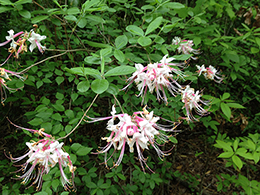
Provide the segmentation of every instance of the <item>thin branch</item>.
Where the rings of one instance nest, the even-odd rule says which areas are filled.
[[[97,98],[99,94],[97,94],[86,111],[83,115],[79,122],[77,124],[72,131],[71,131],[65,136],[57,139],[57,141],[63,139],[67,138],[68,136],[74,132],[83,120],[87,113],[90,109]]]

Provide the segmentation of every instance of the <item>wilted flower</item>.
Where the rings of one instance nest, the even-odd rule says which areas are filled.
[[[193,49],[192,46],[194,45],[192,40],[181,40],[181,38],[177,37],[176,37],[172,40],[172,44],[175,45],[179,45],[179,47],[177,49],[179,53],[188,54],[192,53],[194,54],[198,54],[200,53],[199,50]],[[192,59],[196,59],[195,57],[191,57]]]
[[[217,69],[216,69],[212,66],[211,65],[207,68],[206,69],[204,65],[200,66],[196,65],[196,66],[198,70],[199,75],[199,77],[202,73],[206,79],[214,80],[215,82],[220,83],[221,83],[224,78]]]
[[[139,160],[144,172],[143,162],[149,170],[152,171],[146,163],[147,159],[143,155],[143,150],[147,149],[150,144],[156,151],[160,159],[161,159],[165,156],[169,155],[168,151],[163,151],[159,148],[160,144],[156,142],[156,138],[164,145],[169,140],[167,135],[163,134],[161,131],[169,132],[173,132],[175,128],[167,129],[160,125],[156,124],[160,117],[154,117],[152,112],[149,113],[145,108],[139,112],[135,112],[133,116],[126,114],[116,114],[115,108],[113,105],[111,115],[113,116],[95,119],[91,118],[93,122],[110,119],[107,124],[107,129],[112,132],[109,137],[105,137],[101,139],[107,141],[107,145],[101,148],[101,150],[94,154],[105,153],[105,161],[106,167],[108,161],[113,155],[116,150],[121,151],[119,157],[117,161],[112,168],[119,166],[122,160],[125,150],[127,144],[132,154],[134,151],[134,144],[137,150]],[[107,157],[107,153],[113,145],[115,151],[113,153],[108,159]],[[116,125],[115,123],[116,117],[119,121]]]
[[[194,120],[198,121],[198,119],[193,116],[192,112],[193,108],[198,115],[203,116],[207,114],[208,114],[208,110],[204,109],[199,103],[201,103],[205,105],[208,105],[208,102],[203,101],[200,99],[201,95],[199,95],[199,91],[196,91],[196,94],[193,88],[189,88],[191,87],[188,85],[182,90],[181,89],[182,98],[182,102],[185,104],[183,108],[185,107],[187,116],[186,120],[189,122],[190,121],[194,121]]]
[[[168,58],[167,60],[167,55],[165,55],[161,61],[159,63],[149,64],[145,67],[141,64],[135,64],[135,66],[137,70],[133,74],[133,75],[127,80],[131,82],[125,87],[122,89],[124,90],[131,84],[134,82],[137,84],[138,89],[140,92],[138,96],[142,95],[143,93],[143,101],[148,89],[151,94],[155,90],[157,94],[157,98],[158,100],[162,99],[163,100],[167,103],[167,98],[164,90],[165,86],[174,97],[176,92],[177,93],[179,88],[181,88],[181,86],[177,83],[178,82],[172,78],[175,77],[171,74],[172,72],[176,74],[178,78],[179,76],[183,78],[185,76],[176,66],[179,66],[182,64],[173,63],[169,63],[175,58]],[[170,67],[174,66],[176,67]]]
[[[22,171],[23,175],[18,177],[18,179],[23,179],[22,183],[25,184],[32,180],[34,180],[29,187],[35,184],[37,184],[36,190],[40,190],[42,186],[43,178],[42,180],[43,175],[48,174],[50,170],[50,168],[54,167],[59,162],[59,167],[61,174],[61,178],[62,184],[66,190],[75,189],[74,180],[74,172],[77,167],[73,167],[69,154],[65,152],[62,148],[63,143],[60,143],[56,140],[50,135],[43,132],[44,129],[37,130],[29,129],[18,126],[14,124],[10,121],[13,125],[17,127],[34,133],[38,133],[40,135],[45,137],[36,142],[26,142],[27,147],[28,145],[29,150],[26,154],[18,158],[14,158],[10,155],[8,158],[12,160],[12,162],[16,163],[28,157],[27,161],[23,164],[15,166],[22,166],[17,172]],[[64,172],[63,167],[67,167],[68,166],[72,176],[69,180]]]
[[[36,34],[32,29],[30,36],[28,40],[31,44],[29,48],[31,52],[32,52],[35,47],[36,49],[36,45],[37,46],[40,52],[43,53],[46,48],[46,47],[41,45],[40,42],[41,41],[47,38],[45,37],[47,36],[42,36],[38,34]]]

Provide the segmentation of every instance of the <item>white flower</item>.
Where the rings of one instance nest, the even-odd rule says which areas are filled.
[[[197,54],[201,53],[198,51],[200,50],[196,50],[191,47],[194,45],[192,40],[181,40],[181,38],[177,37],[176,37],[172,40],[172,44],[175,45],[179,45],[179,47],[177,49],[179,53],[188,54],[192,53]],[[195,57],[191,57],[192,59],[196,59]]]
[[[45,37],[47,36],[42,36],[38,34],[37,34],[33,31],[32,30],[30,36],[28,40],[31,44],[29,47],[29,48],[31,52],[35,49],[34,48],[38,47],[39,50],[42,54],[43,52],[46,48],[46,47],[41,45],[40,42],[41,41],[47,38]]]
[[[200,66],[196,65],[196,66],[198,69],[199,77],[201,74],[202,73],[206,79],[208,79],[213,80],[218,83],[222,83],[221,82],[224,78],[217,69],[216,69],[212,66],[211,65],[207,68],[206,69],[204,65]]]

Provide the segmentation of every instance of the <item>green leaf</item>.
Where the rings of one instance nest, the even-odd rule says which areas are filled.
[[[170,136],[169,139],[171,142],[177,144],[178,142],[178,141],[174,136]]]
[[[94,15],[90,15],[86,16],[86,19],[90,20],[90,21],[95,23],[96,24],[101,23],[105,23],[105,20],[101,17]]]
[[[126,27],[126,30],[134,35],[144,36],[144,34],[143,30],[139,27],[138,27],[135,25],[130,25]]]
[[[160,17],[158,17],[152,22],[151,22],[147,28],[146,33],[145,31],[145,35],[147,35],[152,32],[160,26],[163,18],[161,15]]]
[[[240,109],[244,108],[245,108],[245,107],[237,103],[227,103],[228,106],[234,108],[242,108]]]
[[[243,163],[240,158],[236,155],[233,155],[232,158],[232,160],[239,169],[241,169],[243,165]]]
[[[82,6],[82,8],[84,11],[85,12],[90,8],[99,3],[101,1],[99,0],[89,0],[91,1],[87,0]]]
[[[56,113],[52,115],[52,119],[54,119],[58,121],[62,122],[62,118],[60,114],[58,113]]]
[[[68,15],[64,17],[66,20],[75,21],[77,21],[77,18],[73,15]]]
[[[83,41],[85,42],[89,45],[93,47],[103,48],[104,47],[112,47],[110,45],[106,44],[99,43],[85,40]]]
[[[251,47],[251,53],[253,53],[254,54],[259,52],[259,49],[255,47]]]
[[[113,95],[118,95],[119,91],[118,87],[116,87],[118,86],[112,83],[110,83],[108,89],[105,91]]]
[[[233,154],[234,156],[234,152],[225,152],[221,153],[218,157],[219,158],[230,158]]]
[[[61,112],[65,110],[65,107],[63,105],[59,104],[53,104],[53,106],[56,110]]]
[[[74,118],[75,116],[74,117],[74,112],[71,110],[67,110],[66,109],[65,114],[68,118]]]
[[[170,3],[166,3],[165,6],[172,9],[181,9],[186,7],[182,4],[177,2],[168,2]]]
[[[0,13],[1,13],[12,10],[14,9],[10,7],[6,7],[2,6],[0,8]]]
[[[130,74],[136,71],[136,68],[135,67],[127,66],[119,66],[117,67],[116,67],[106,72],[104,76],[106,77],[108,76],[112,76],[125,75]]]
[[[29,124],[33,126],[37,126],[41,124],[42,124],[43,120],[40,118],[35,118],[27,123],[29,123]]]
[[[13,5],[13,3],[11,1],[7,0],[0,0],[0,4],[3,5]]]
[[[38,23],[43,20],[47,19],[49,16],[47,15],[40,15],[42,16],[37,16],[33,18],[32,17],[31,23],[35,24]]]
[[[68,15],[79,14],[80,12],[79,8],[75,7],[71,7],[73,8],[69,8],[67,11],[67,13]]]
[[[82,147],[79,148],[76,152],[77,155],[80,156],[84,156],[88,154],[88,152],[89,154],[92,149],[93,148],[90,148],[82,146]]]
[[[115,45],[117,49],[120,49],[126,46],[128,41],[128,39],[125,35],[122,35],[118,36],[115,40]]]
[[[77,67],[75,68],[70,68],[72,69],[65,68],[66,71],[72,74],[77,74],[82,76],[91,75],[96,75],[100,76],[101,75],[99,71],[95,69],[89,68]]]
[[[109,55],[112,51],[112,47],[107,47],[109,48],[101,49],[100,52],[100,56],[104,57]]]
[[[182,55],[176,55],[172,56],[175,60],[179,60],[182,61],[187,60],[193,55],[189,54],[184,54]]]
[[[85,92],[89,89],[90,85],[89,81],[87,79],[86,81],[82,81],[77,84],[77,89],[81,92]]]
[[[255,40],[258,46],[260,47],[260,38],[256,37]]]
[[[64,78],[64,77],[59,76],[55,78],[55,80],[59,86],[65,79]]]
[[[19,14],[23,17],[27,19],[30,19],[31,17],[31,13],[29,11],[25,10],[21,10],[20,12],[19,10]]]
[[[14,3],[15,6],[27,3],[32,3],[32,0],[19,0]]]
[[[57,191],[57,187],[59,186],[60,182],[58,179],[56,179],[52,181],[52,187],[55,192]]]
[[[238,141],[236,139],[233,143],[233,146],[235,153],[238,147]]]
[[[77,25],[81,28],[84,28],[87,24],[87,20],[84,18],[82,18],[78,23]]]
[[[125,58],[125,56],[123,52],[121,50],[115,49],[114,54],[115,58],[120,62],[124,62]]]
[[[101,94],[108,89],[109,85],[109,82],[107,80],[103,79],[95,79],[91,84],[91,88],[93,91],[94,92],[98,94]]]
[[[74,151],[77,151],[79,148],[84,147],[80,144],[78,143],[74,143],[71,145],[71,149]]]
[[[224,152],[225,151],[233,152],[233,150],[229,144],[221,140],[216,140],[217,144],[214,144],[215,147],[219,148],[223,148]]]
[[[222,112],[226,115],[229,120],[231,116],[231,110],[228,105],[222,102],[221,104],[221,108]]]
[[[224,100],[230,97],[230,94],[228,93],[224,93],[222,97],[222,100]]]
[[[36,86],[38,90],[43,84],[43,81],[40,80],[36,82]]]
[[[141,37],[137,40],[140,45],[144,47],[149,45],[153,42],[152,41],[149,37]]]

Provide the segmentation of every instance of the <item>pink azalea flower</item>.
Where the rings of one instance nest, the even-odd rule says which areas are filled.
[[[177,49],[179,53],[188,54],[192,54],[190,53],[196,54],[200,54],[199,50],[193,49],[192,46],[194,45],[192,40],[181,40],[181,38],[177,37],[176,37],[172,40],[172,44],[175,45],[179,45],[179,47]],[[198,59],[195,57],[190,57],[193,59]]]
[[[208,67],[206,69],[204,65],[200,66],[196,65],[196,66],[198,69],[199,77],[202,73],[206,79],[214,80],[215,82],[220,83],[221,83],[224,78],[225,77],[221,75],[219,70],[218,72],[217,69],[216,69],[212,66],[211,65]]]
[[[41,45],[40,42],[41,41],[47,38],[45,37],[47,36],[42,36],[38,34],[37,34],[32,30],[30,34],[30,36],[28,40],[31,44],[29,48],[31,52],[35,49],[34,48],[38,47],[38,48],[41,53],[43,53],[46,48],[46,47]]]
[[[107,166],[108,160],[112,157],[116,150],[120,151],[120,155],[117,161],[112,168],[119,166],[123,158],[125,151],[126,145],[128,145],[131,153],[135,152],[134,151],[134,144],[137,151],[139,161],[142,167],[145,172],[143,164],[152,172],[153,172],[146,163],[147,159],[143,155],[143,150],[148,149],[150,145],[155,149],[160,159],[161,159],[165,156],[169,155],[169,151],[163,151],[159,148],[160,144],[155,140],[157,139],[164,144],[168,141],[168,136],[162,133],[161,131],[170,132],[174,132],[175,127],[170,129],[168,129],[156,123],[159,119],[159,117],[154,117],[152,112],[149,113],[145,108],[139,112],[135,112],[133,116],[126,114],[116,114],[115,108],[113,105],[111,115],[113,116],[107,117],[94,119],[89,117],[93,122],[110,119],[107,124],[107,129],[112,132],[109,137],[105,137],[101,139],[107,141],[107,145],[101,148],[101,150],[94,154],[105,153],[105,165]],[[110,147],[114,147],[114,151],[112,155],[107,159],[107,152],[112,148]],[[116,125],[115,123],[116,117],[119,121]]]
[[[199,103],[201,103],[205,105],[208,105],[208,102],[203,101],[200,99],[201,95],[199,95],[199,91],[196,91],[196,94],[193,88],[189,88],[191,87],[188,85],[182,90],[181,91],[182,97],[182,101],[184,104],[183,108],[187,109],[186,110],[186,112],[187,118],[185,118],[188,122],[193,121],[198,121],[198,119],[193,116],[192,112],[193,108],[198,115],[203,116],[209,113],[208,110],[203,108]]]
[[[33,180],[30,186],[37,184],[36,191],[40,190],[42,186],[43,178],[42,180],[43,175],[48,174],[51,168],[55,166],[58,162],[61,175],[61,179],[63,187],[67,190],[71,189],[75,190],[74,179],[74,172],[77,167],[73,167],[73,166],[68,153],[66,153],[62,147],[63,143],[60,143],[56,140],[50,135],[46,133],[43,133],[44,129],[37,130],[29,129],[18,126],[14,124],[9,120],[13,125],[21,129],[29,131],[33,133],[37,133],[45,137],[36,142],[25,142],[29,150],[26,154],[20,157],[14,158],[10,155],[9,160],[10,158],[14,164],[28,157],[25,163],[20,165],[15,165],[22,168],[15,172],[19,172],[22,171],[22,175],[16,179],[23,179],[22,183],[25,184],[30,182],[30,180]],[[68,166],[72,176],[69,180],[64,172],[63,167],[67,167]],[[37,170],[36,168],[37,165]]]
[[[143,95],[143,102],[145,96],[147,92],[148,89],[151,94],[155,90],[157,94],[157,98],[159,102],[161,99],[167,103],[167,99],[166,94],[164,90],[165,90],[166,87],[170,93],[174,96],[178,91],[181,87],[174,78],[174,75],[171,73],[175,73],[179,78],[179,76],[183,78],[185,76],[177,66],[181,66],[181,64],[173,63],[169,63],[175,58],[167,58],[166,54],[161,61],[159,63],[149,64],[145,67],[141,64],[135,64],[135,66],[137,70],[133,74],[133,75],[127,80],[131,82],[125,87],[121,90],[125,90],[128,86],[134,82],[137,84],[138,89],[140,92],[138,96]]]

